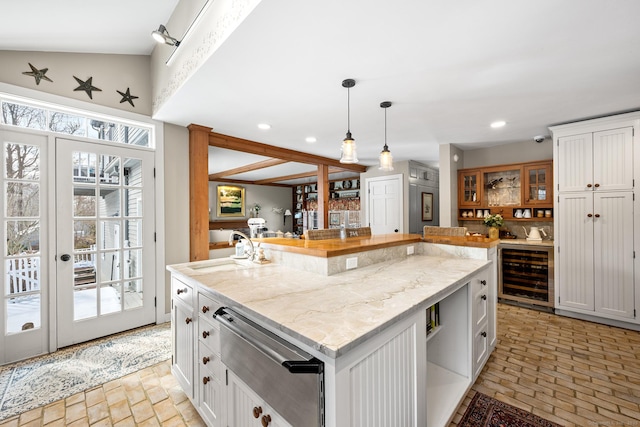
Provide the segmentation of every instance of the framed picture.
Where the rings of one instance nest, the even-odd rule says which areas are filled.
[[[340,225],[340,213],[336,212],[330,212],[329,215],[329,224],[332,225]]]
[[[217,190],[217,217],[245,217],[245,189],[242,187],[218,185]]]
[[[433,193],[428,193],[422,192],[422,221],[433,221]]]

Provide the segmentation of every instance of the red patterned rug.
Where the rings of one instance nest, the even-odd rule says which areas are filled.
[[[460,422],[457,427],[561,427],[559,424],[546,420],[526,411],[494,399],[481,393],[477,392],[471,402]]]

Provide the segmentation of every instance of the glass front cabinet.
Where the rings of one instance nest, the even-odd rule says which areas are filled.
[[[494,166],[484,168],[462,169],[458,171],[459,204],[458,218],[462,220],[469,219],[481,220],[488,214],[501,214],[505,219],[542,220],[553,221],[553,205],[552,160],[546,161]]]

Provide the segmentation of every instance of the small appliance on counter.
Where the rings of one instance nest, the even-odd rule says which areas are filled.
[[[250,231],[250,237],[253,238],[258,238],[260,233],[267,230],[266,224],[266,220],[262,218],[251,218],[248,220],[248,224]]]

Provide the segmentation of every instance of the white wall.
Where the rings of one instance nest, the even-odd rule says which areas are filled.
[[[0,51],[0,82],[87,102],[94,104],[142,114],[147,116],[151,116],[151,96],[150,57],[139,55],[121,55],[42,52]],[[34,77],[21,74],[26,71],[31,71],[29,63],[39,69],[49,68],[46,74],[53,82],[42,80],[38,86],[35,81]],[[93,99],[90,99],[85,91],[74,91],[79,85],[74,76],[84,81],[92,76],[92,85],[102,90],[92,92]],[[135,107],[126,102],[121,103],[122,97],[117,91],[125,92],[130,87],[130,94],[139,97],[133,100]]]
[[[190,251],[189,240],[189,206],[190,202],[189,191],[189,132],[186,128],[170,124],[164,124],[164,135],[165,159],[164,166],[165,204],[164,208],[165,216],[165,261],[166,265],[189,262]],[[165,270],[165,312],[170,313],[170,273]]]

